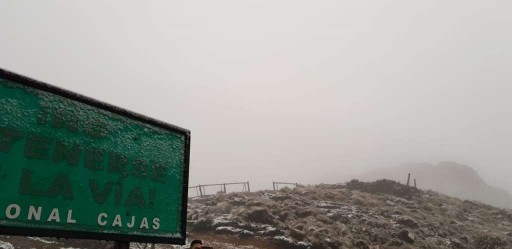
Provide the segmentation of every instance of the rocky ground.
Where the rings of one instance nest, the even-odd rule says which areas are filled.
[[[230,236],[240,238],[258,238],[284,248],[309,248],[313,249],[342,248],[368,248],[373,245],[383,248],[512,248],[512,210],[501,209],[471,201],[464,201],[429,191],[423,191],[388,180],[382,180],[371,183],[365,183],[354,180],[344,185],[323,185],[283,189],[277,192],[267,192],[220,194],[210,198],[192,200],[189,204],[189,212],[188,219],[191,231],[195,233],[213,233],[219,236]]]
[[[293,189],[284,188],[278,191],[264,191],[249,193],[239,193],[221,194],[201,199],[190,199],[188,207],[188,235],[190,239],[201,238],[209,245],[217,249],[263,249],[292,248],[296,249],[361,248],[455,248],[482,249],[512,248],[512,210],[502,209],[476,202],[456,199],[430,191],[423,191],[391,181],[385,180],[367,183],[354,180],[346,184],[334,185],[300,186]],[[0,248],[6,248],[10,245],[16,248],[68,249],[75,248],[108,248],[110,244],[99,241],[62,240],[2,236],[0,241]],[[151,248],[147,244],[131,244],[133,249]],[[156,245],[155,248],[174,248],[168,245]]]

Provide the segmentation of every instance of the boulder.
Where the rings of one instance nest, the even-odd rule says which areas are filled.
[[[0,249],[14,249],[13,245],[11,243],[0,241]]]
[[[263,224],[274,224],[274,218],[271,214],[268,209],[260,207],[256,207],[248,211],[247,215],[247,219],[252,222]]]
[[[415,238],[414,234],[410,232],[407,230],[403,230],[399,232],[398,237],[400,239],[403,241],[408,242],[406,243],[413,244],[415,242]]]
[[[416,222],[416,221],[409,217],[400,217],[397,221],[397,223],[405,226],[409,228],[415,229],[419,228],[419,226]]]

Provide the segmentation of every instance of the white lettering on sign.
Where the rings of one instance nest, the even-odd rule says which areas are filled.
[[[103,226],[110,224],[110,226],[115,227],[121,227],[125,226],[129,228],[148,229],[150,228],[149,222],[147,217],[143,217],[140,221],[136,216],[131,216],[131,218],[125,223],[123,223],[123,220],[122,215],[117,214],[115,215],[113,221],[112,219],[108,219],[109,216],[105,213],[100,213],[97,217],[97,221],[98,225]],[[157,230],[160,228],[160,219],[158,218],[153,218],[151,226],[152,229]]]
[[[11,205],[7,206],[5,213],[7,218],[12,219],[16,219],[20,215],[21,209],[19,205],[15,204],[9,204]],[[12,210],[14,209],[14,214],[12,214]]]
[[[25,216],[25,212],[23,216],[26,217],[26,220],[30,220],[41,221],[41,217],[44,209],[40,206],[36,207],[32,205],[28,207],[28,211]],[[6,207],[5,212],[7,219],[19,219],[22,209],[18,204],[11,204]],[[61,221],[60,216],[61,218],[60,212],[58,208],[53,208],[47,218],[45,222],[55,222],[60,223]],[[70,208],[67,212],[67,216],[66,223],[75,225],[76,221],[73,217],[72,211]]]
[[[160,224],[160,219],[158,218],[154,218],[153,221],[153,227],[152,225],[153,229],[157,230],[158,228],[159,230]]]
[[[57,208],[53,208],[47,220],[49,222],[53,221],[60,222],[60,218],[59,211]]]
[[[100,213],[98,216],[97,221],[99,225],[103,226],[107,224],[107,221],[103,220],[103,218],[107,218],[107,214],[105,213]]]
[[[160,228],[160,219],[156,218],[154,218],[153,221],[153,229],[158,230],[156,229]]]
[[[120,215],[116,215],[113,224],[112,222],[112,226],[115,226],[122,227],[121,218],[121,216]]]
[[[148,227],[148,222],[146,217],[145,216],[142,220],[141,225],[140,223],[140,228],[144,228],[147,229]]]
[[[27,219],[30,220],[34,219],[33,218],[37,221],[39,221],[41,218],[42,207],[38,207],[37,210],[36,210],[34,206],[30,206],[29,209],[28,215]]]
[[[72,210],[68,210],[67,220],[66,222],[71,224],[75,224],[76,222],[77,221],[73,219],[72,216]]]
[[[129,228],[133,228],[135,223],[135,216],[132,216],[131,223],[128,223],[127,226]]]
[[[44,208],[40,206],[28,206],[28,210],[26,210],[19,205],[14,203],[9,205],[5,209],[5,216],[9,219],[20,219],[20,216],[24,219],[43,222],[49,222],[73,224],[78,224],[77,220],[73,216],[73,210],[69,209],[67,211],[67,215],[62,211],[57,208],[52,208],[48,215],[48,211],[44,212]],[[109,225],[113,227],[122,227],[124,226],[128,228],[139,229],[152,229],[156,230],[160,229],[160,218],[154,218],[142,217],[142,219],[132,216],[123,221],[123,216],[119,214],[109,216],[107,213],[99,213],[97,217],[97,224],[101,226]],[[23,210],[23,215],[21,216],[20,215]]]

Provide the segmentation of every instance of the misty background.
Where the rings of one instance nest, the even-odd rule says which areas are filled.
[[[385,1],[305,1],[293,0],[271,1],[257,0],[177,1],[15,1],[1,0],[0,5],[0,67],[36,79],[191,130],[190,185],[236,181],[249,181],[254,189],[269,189],[273,180],[306,183],[335,183],[345,181],[371,170],[412,162],[436,163],[440,161],[453,161],[471,166],[489,184],[512,192],[512,30],[512,1],[415,1],[407,0]]]

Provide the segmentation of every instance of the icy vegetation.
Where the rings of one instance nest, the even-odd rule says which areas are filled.
[[[372,244],[384,248],[466,248],[470,249],[493,248],[512,248],[512,210],[501,209],[480,203],[453,198],[430,191],[424,191],[387,180],[381,180],[371,183],[365,183],[354,180],[344,185],[330,185],[304,186],[291,189],[286,188],[279,191],[266,191],[251,193],[241,193],[221,194],[203,199],[194,199],[189,202],[188,222],[190,231],[198,236],[202,234],[213,234],[219,237],[259,238],[263,241],[271,242],[280,248],[309,248],[313,249],[344,248],[369,248]]]

